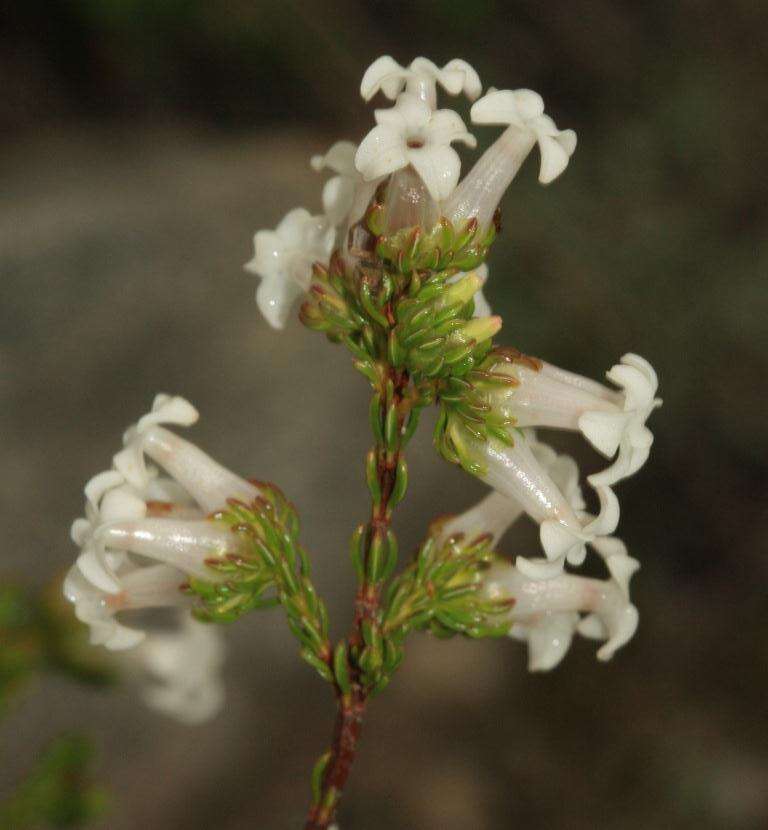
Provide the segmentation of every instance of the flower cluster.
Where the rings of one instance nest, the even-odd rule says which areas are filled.
[[[353,256],[356,250],[357,231],[380,185],[387,183],[388,230],[419,225],[428,228],[442,216],[456,225],[474,218],[482,228],[488,226],[503,194],[531,150],[538,144],[541,155],[540,182],[547,184],[563,172],[577,142],[573,130],[560,131],[545,113],[543,99],[531,90],[489,90],[481,99],[482,85],[477,73],[465,60],[453,59],[441,68],[422,56],[404,68],[387,55],[376,60],[365,73],[359,90],[367,102],[379,92],[395,103],[390,108],[375,110],[376,125],[357,146],[349,141],[338,141],[323,155],[315,155],[310,162],[315,171],[331,170],[334,175],[325,183],[322,193],[323,214],[313,215],[301,207],[289,212],[274,231],[259,230],[254,237],[255,257],[244,267],[261,278],[256,300],[262,313],[272,327],[283,329],[294,302],[311,287],[313,262],[327,266],[334,246]],[[452,96],[463,94],[474,103],[469,113],[473,124],[506,126],[506,130],[477,163],[469,175],[459,183],[461,160],[452,145],[457,141],[473,148],[477,142],[455,110],[437,108],[437,87]],[[483,299],[476,305],[486,308]]]
[[[310,556],[299,540],[299,512],[276,485],[244,480],[165,427],[194,424],[197,411],[183,398],[158,395],[151,410],[128,430],[110,469],[87,482],[85,515],[71,529],[80,553],[63,586],[78,618],[89,625],[93,642],[115,651],[133,649],[133,664],[151,684],[142,693],[149,704],[191,723],[209,717],[222,704],[222,645],[215,630],[201,622],[228,623],[251,611],[281,606],[302,657],[336,692],[338,725],[331,747],[314,764],[307,830],[329,830],[348,774],[367,700],[387,687],[402,661],[408,636],[423,630],[437,637],[512,637],[527,643],[531,671],[549,670],[561,661],[576,634],[599,640],[598,660],[607,660],[635,634],[639,615],[630,598],[630,580],[640,565],[615,534],[621,517],[616,488],[645,464],[654,438],[646,423],[659,402],[657,374],[646,359],[627,353],[607,371],[605,385],[493,341],[503,325],[482,294],[489,277],[485,259],[500,229],[500,201],[527,157],[538,146],[540,183],[547,185],[563,173],[576,147],[576,134],[556,127],[538,94],[528,89],[484,91],[476,71],[460,58],[439,66],[420,56],[404,67],[385,55],[366,70],[360,91],[366,101],[381,93],[392,105],[375,111],[375,124],[359,144],[341,140],[310,160],[315,171],[331,171],[322,189],[322,213],[292,209],[275,228],[255,233],[253,259],[244,267],[261,278],[255,299],[269,325],[283,329],[294,302],[303,295],[301,323],[347,348],[372,390],[368,418],[374,443],[365,456],[365,483],[370,495],[370,515],[353,533],[349,551],[357,580],[352,632],[333,644],[328,611],[312,580]],[[463,514],[434,520],[411,562],[401,568],[392,515],[410,487],[406,450],[416,431],[423,408],[438,406],[433,442],[442,456],[488,484],[493,491]],[[503,132],[462,179],[457,142],[474,149],[476,142],[459,113],[438,106],[438,92],[468,98],[471,123],[502,126]],[[540,440],[541,430],[567,430],[581,435],[609,463],[581,483],[577,463]],[[525,514],[538,525],[540,549],[507,559],[507,531]],[[152,629],[135,612],[169,607],[178,624],[173,631]],[[590,556],[604,573],[601,579],[576,573]]]
[[[487,578],[495,596],[504,591],[515,600],[512,634],[527,638],[531,649],[531,668],[548,669],[563,656],[573,632],[609,638],[598,656],[605,660],[634,633],[638,614],[629,601],[628,580],[640,565],[627,554],[624,544],[613,536],[620,519],[619,503],[612,487],[638,470],[647,459],[653,438],[645,422],[658,405],[656,373],[647,361],[630,353],[606,373],[616,390],[510,349],[493,349],[472,382],[472,388],[461,395],[459,404],[445,406],[440,448],[445,456],[487,482],[495,492],[446,527],[449,533],[475,534],[489,532],[499,539],[514,520],[524,513],[538,523],[544,557],[517,556],[514,567],[498,568]],[[532,427],[578,431],[605,457],[615,459],[607,468],[585,479],[594,491],[599,508],[596,515],[587,512],[575,462],[537,441]],[[577,567],[583,564],[589,547],[603,559],[610,578],[602,587],[607,605],[595,605],[595,582],[564,573],[566,564]],[[578,610],[590,610],[589,622],[580,619]],[[527,603],[533,592],[537,597],[535,608]]]
[[[527,89],[483,91],[478,75],[467,62],[455,58],[441,67],[422,57],[403,67],[387,55],[376,60],[364,74],[360,92],[366,101],[381,93],[394,104],[375,112],[376,124],[360,143],[340,142],[311,162],[316,169],[330,168],[335,174],[323,189],[324,214],[311,222],[335,233],[336,265],[305,240],[289,262],[302,262],[301,279],[288,269],[255,268],[266,284],[293,286],[279,296],[295,297],[313,281],[309,259],[317,257],[315,276],[358,269],[364,287],[377,257],[408,279],[424,281],[430,268],[444,275],[395,308],[396,327],[390,335],[390,354],[414,374],[441,378],[444,385],[433,392],[441,407],[436,440],[442,455],[483,479],[495,492],[448,526],[450,533],[491,533],[496,539],[523,512],[539,523],[543,556],[518,556],[505,578],[497,567],[489,578],[489,591],[508,591],[516,600],[513,633],[525,632],[531,647],[531,665],[542,669],[555,663],[551,653],[541,656],[544,641],[570,642],[563,630],[597,634],[598,630],[610,638],[599,654],[608,656],[633,633],[637,615],[628,598],[628,580],[638,565],[614,535],[621,514],[614,486],[643,466],[654,438],[645,423],[658,404],[656,375],[648,361],[629,353],[605,374],[613,386],[598,383],[509,348],[493,348],[480,366],[477,355],[462,364],[472,342],[451,340],[464,312],[458,312],[471,298],[473,315],[484,317],[483,338],[500,327],[481,291],[489,273],[483,263],[468,274],[444,257],[456,235],[492,233],[501,198],[534,147],[540,148],[539,182],[547,185],[564,172],[577,144],[575,131],[558,129],[539,94]],[[533,436],[532,428],[576,430],[612,464],[587,478],[598,506],[594,514],[587,512],[574,462],[557,456]],[[358,329],[366,315],[380,313],[361,303],[343,319],[345,289],[329,285],[315,285],[322,313],[302,312],[305,323],[343,338]],[[438,108],[438,89],[452,96],[464,95],[472,102],[469,115],[475,125],[502,125],[504,131],[462,180],[455,142],[476,146],[463,120],[454,110]],[[604,559],[609,575],[605,604],[596,603],[592,584],[563,570],[583,564],[589,548]],[[552,620],[544,615],[548,604],[569,606]],[[522,601],[534,588],[539,585],[535,609]],[[619,605],[627,611],[618,617],[610,615]],[[581,621],[579,610],[590,610],[591,616]],[[256,236],[257,261],[262,234]],[[280,254],[269,261],[279,266]]]
[[[564,656],[576,631],[585,636],[607,640],[598,653],[599,659],[606,660],[634,634],[638,618],[637,610],[629,600],[629,581],[639,565],[619,538],[605,535],[593,535],[588,540],[590,548],[601,558],[610,578],[603,581],[563,573],[562,563],[519,556],[514,563],[499,559],[485,576],[485,587],[489,598],[505,597],[514,600],[508,616],[512,623],[511,636],[528,641],[530,670],[539,671],[552,669]],[[538,439],[533,430],[527,429],[519,434],[541,483],[562,498],[561,505],[576,521],[588,526],[596,521],[586,513],[577,464],[571,457],[559,454]],[[481,534],[489,534],[497,544],[510,527],[526,512],[536,518],[522,497],[512,498],[502,490],[495,490],[463,514],[443,521],[439,528],[441,538],[459,537],[473,538]],[[574,564],[581,564],[586,552],[582,546],[577,557],[570,557]]]
[[[157,395],[151,411],[125,432],[123,449],[114,456],[112,468],[93,477],[85,487],[85,517],[74,521],[70,535],[81,551],[65,580],[64,594],[74,604],[76,616],[90,627],[91,641],[115,652],[140,646],[146,670],[159,681],[145,693],[149,702],[159,708],[175,711],[182,718],[194,721],[214,712],[221,703],[221,686],[217,677],[221,648],[216,631],[201,631],[203,624],[191,619],[192,598],[181,589],[190,578],[212,581],[218,577],[206,563],[237,552],[238,539],[227,529],[207,519],[207,515],[233,498],[250,499],[259,493],[256,486],[230,472],[193,445],[165,428],[164,424],[187,426],[197,421],[197,411],[183,398]],[[177,631],[152,631],[123,619],[125,613],[151,608],[173,608],[179,622]],[[147,463],[147,457],[164,470]]]

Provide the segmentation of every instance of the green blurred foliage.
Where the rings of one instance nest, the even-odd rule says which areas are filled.
[[[113,679],[109,668],[100,662],[97,653],[87,642],[87,628],[78,622],[61,597],[60,586],[54,583],[40,597],[34,597],[18,585],[0,582],[0,718],[7,716],[12,704],[34,679],[49,671],[63,673],[76,682],[105,685]],[[80,735],[72,734],[59,737],[43,750],[34,767],[18,786],[13,794],[0,804],[0,830],[23,830],[41,827],[68,827],[83,826],[103,813],[106,806],[105,792],[89,785],[88,772],[93,760],[93,750],[89,741]]]
[[[43,827],[82,827],[103,815],[108,804],[105,791],[90,784],[89,779],[89,770],[93,762],[93,748],[87,740],[77,735],[66,735],[57,739],[43,751],[34,768],[12,796],[0,808],[0,829],[5,830],[32,830]]]
[[[101,685],[109,684],[113,678],[110,668],[99,660],[98,652],[89,646],[87,639],[87,628],[78,621],[60,596],[60,585],[53,585],[39,597],[34,597],[17,585],[10,583],[0,583],[0,707],[0,718],[6,714],[14,696],[27,683],[43,672],[52,671],[62,673],[79,682]]]

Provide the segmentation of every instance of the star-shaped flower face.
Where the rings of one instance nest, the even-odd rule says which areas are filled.
[[[327,262],[333,248],[335,237],[335,228],[325,216],[312,216],[303,207],[289,211],[275,230],[259,230],[254,237],[255,253],[253,259],[245,265],[246,270],[256,274],[262,278],[256,297],[259,308],[269,324],[278,329],[283,328],[295,300],[309,288],[312,266],[315,261]]]
[[[452,192],[458,181],[460,170],[460,158],[451,146],[452,142],[459,140],[472,147],[476,146],[476,140],[466,129],[464,122],[455,112],[448,110],[433,111],[426,103],[410,93],[402,93],[393,108],[375,111],[377,126],[369,132],[358,149],[355,159],[357,170],[369,181],[392,173],[411,164],[418,173],[434,200],[442,201]]]
[[[564,171],[576,146],[576,133],[572,130],[558,130],[553,120],[544,113],[544,102],[540,95],[530,90],[522,89],[514,91],[492,89],[472,106],[471,115],[473,123],[507,125],[529,133],[539,146],[541,158],[539,180],[543,185],[551,182]]]
[[[403,67],[390,56],[383,56],[374,61],[365,73],[361,83],[361,95],[368,102],[379,90],[393,101],[403,89],[424,101],[434,110],[436,103],[436,85],[440,84],[450,95],[457,95],[462,92],[473,101],[481,94],[482,86],[478,74],[465,60],[453,59],[440,68],[430,60],[423,57],[418,57],[412,61],[409,67]]]

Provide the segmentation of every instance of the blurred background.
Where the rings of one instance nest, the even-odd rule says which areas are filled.
[[[337,138],[361,139],[373,117],[358,95],[359,78],[377,55],[470,60],[486,85],[540,90],[559,126],[575,128],[580,144],[565,176],[546,189],[536,183],[537,162],[531,159],[503,202],[504,232],[492,251],[487,296],[505,322],[500,341],[596,378],[630,349],[648,358],[659,371],[664,407],[653,416],[654,451],[642,473],[621,485],[622,536],[643,566],[632,585],[642,622],[636,638],[607,665],[596,663],[593,643],[579,639],[558,669],[538,677],[527,674],[525,649],[513,641],[475,643],[414,637],[393,687],[370,707],[359,758],[340,812],[342,830],[501,830],[509,827],[740,830],[768,827],[768,564],[765,535],[768,442],[764,405],[768,358],[765,237],[768,223],[767,63],[768,6],[752,1],[536,2],[529,0],[353,2],[206,0],[30,0],[4,6],[0,61],[0,432],[0,509],[3,513],[2,576],[35,593],[59,578],[75,557],[68,525],[82,510],[82,483],[109,463],[123,429],[148,407],[157,390],[184,394],[203,416],[191,437],[229,467],[279,483],[296,503],[337,637],[347,630],[354,587],[347,556],[348,533],[368,513],[361,461],[368,446],[366,385],[344,352],[292,320],[284,333],[270,331],[251,300],[257,281],[242,271],[257,228],[272,227],[294,205],[319,211],[321,181],[307,163]],[[47,672],[26,687],[1,723],[0,795],[10,791],[53,737],[73,728],[89,734],[99,756],[93,777],[110,792],[111,810],[97,827],[220,830],[299,828],[308,803],[308,768],[327,743],[334,713],[328,691],[299,660],[280,612],[250,616],[228,629],[227,708],[214,722],[195,728],[180,726],[142,708],[130,683],[105,692]],[[436,513],[460,510],[482,495],[483,487],[440,460],[430,446],[429,419],[409,452],[412,485],[396,520],[402,551],[413,549]],[[593,471],[600,462],[574,439],[551,438]],[[504,546],[510,554],[530,551],[536,536],[529,527]],[[497,130],[478,128],[483,143]]]

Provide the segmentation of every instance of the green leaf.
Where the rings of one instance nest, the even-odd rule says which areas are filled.
[[[333,660],[335,680],[343,694],[349,694],[351,690],[351,685],[346,641],[342,641],[335,647]]]
[[[331,757],[331,752],[329,751],[320,756],[313,768],[311,775],[311,787],[314,804],[319,804],[322,797],[322,782],[324,774]]]
[[[97,819],[105,812],[107,802],[105,791],[90,784],[90,770],[93,760],[93,749],[86,739],[78,735],[67,735],[57,739],[46,749],[25,781],[19,785],[16,791],[0,808],[0,827],[16,830],[39,827],[43,823],[57,827],[81,826]]]

